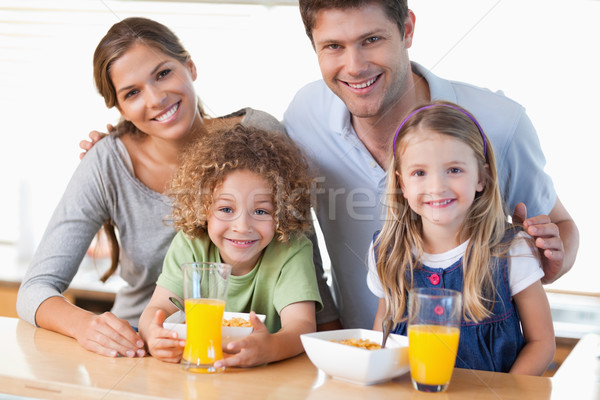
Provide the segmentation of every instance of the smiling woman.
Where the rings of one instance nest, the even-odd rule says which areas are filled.
[[[94,54],[94,77],[107,105],[117,106],[127,125],[119,124],[116,134],[103,141],[87,155],[76,170],[52,218],[23,280],[17,300],[17,310],[20,316],[31,323],[75,338],[87,349],[107,356],[126,355],[130,357],[145,355],[144,345],[130,325],[135,326],[155,282],[166,246],[175,232],[162,224],[162,218],[169,210],[168,199],[162,194],[170,177],[169,172],[177,168],[179,154],[184,146],[206,131],[193,92],[187,98],[175,89],[191,87],[193,63],[176,36],[161,24],[148,19],[130,18],[114,25],[102,39]],[[113,245],[113,251],[122,251],[120,259],[121,275],[130,286],[117,294],[112,312],[97,316],[71,304],[61,295],[67,288],[96,232],[106,220],[120,227],[120,246]],[[163,113],[176,103],[181,104],[180,112],[167,123],[152,122],[148,115]],[[140,93],[133,107],[125,107],[126,97],[120,88],[129,87],[127,94],[136,90]],[[167,64],[180,73],[172,79],[166,79],[162,74]],[[172,57],[166,48],[176,48],[181,58]],[[132,140],[131,126],[136,126],[139,138]],[[178,132],[172,138],[162,134],[163,130]],[[117,255],[110,272],[116,269]],[[138,67],[139,73],[131,72]],[[161,98],[156,101],[157,92]],[[117,89],[120,97],[115,97]]]
[[[42,238],[19,290],[16,307],[20,317],[31,323],[75,338],[86,349],[107,356],[144,356],[146,347],[135,331],[139,318],[153,291],[168,246],[176,231],[162,220],[170,213],[170,201],[165,192],[174,171],[178,169],[184,149],[213,129],[238,123],[278,129],[280,124],[273,116],[249,109],[218,119],[203,118],[193,86],[196,70],[189,54],[183,47],[178,37],[165,26],[151,19],[135,17],[125,19],[113,25],[99,43],[94,54],[94,78],[107,106],[117,108],[124,122],[118,124],[115,133],[108,136],[87,153],[76,170]],[[120,264],[120,275],[129,285],[117,293],[111,312],[96,315],[72,304],[61,296],[71,282],[93,237],[106,220],[119,229],[119,243],[113,245],[113,252],[120,251],[121,257],[116,256],[109,274]]]
[[[116,128],[116,133],[127,149],[137,178],[155,192],[162,193],[173,172],[178,168],[180,150],[207,131],[203,123],[204,112],[196,95],[192,83],[197,77],[196,67],[189,54],[181,45],[173,46],[180,41],[169,29],[148,19],[138,18],[129,18],[112,27],[97,47],[94,56],[94,77],[96,85],[108,108],[116,107],[121,115],[121,121]]]
[[[196,95],[191,84],[197,77],[196,66],[188,55],[182,55],[181,59],[167,57],[163,49],[158,49],[151,45],[147,45],[141,40],[125,54],[114,61],[108,60],[111,81],[117,98],[106,102],[108,107],[116,106],[124,119],[131,123],[127,128],[135,127],[135,131],[152,136],[155,132],[161,137],[168,140],[184,137],[190,129],[201,131],[201,118],[195,118],[197,109],[203,115],[203,109],[198,107]],[[188,121],[189,125],[181,126],[171,124],[177,119]],[[97,86],[102,87],[106,78],[96,75]],[[106,63],[106,57],[100,55],[96,59]],[[131,29],[132,22],[127,21],[127,29]],[[105,52],[111,52],[111,49],[101,49]],[[151,104],[151,109],[147,109],[147,104]],[[145,71],[139,68],[146,67]]]

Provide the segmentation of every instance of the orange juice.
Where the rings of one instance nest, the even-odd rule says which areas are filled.
[[[186,345],[183,352],[183,360],[189,364],[198,366],[198,370],[207,369],[207,372],[211,372],[213,363],[218,360],[223,358],[221,339],[221,328],[225,304],[224,300],[208,299],[185,299],[185,306],[187,333]]]
[[[409,359],[412,380],[420,384],[434,386],[447,385],[450,381],[455,363],[459,340],[460,329],[456,327],[451,327],[439,325],[409,325],[408,329],[409,347]]]

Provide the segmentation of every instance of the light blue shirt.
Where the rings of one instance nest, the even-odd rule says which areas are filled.
[[[324,236],[331,263],[334,293],[344,328],[372,328],[378,300],[369,290],[366,283],[368,249],[374,232],[382,227],[381,195],[385,192],[385,173],[357,136],[351,124],[350,114],[344,103],[320,80],[307,85],[297,93],[284,115],[284,123],[288,134],[307,154],[320,179],[321,190],[317,197],[317,217]],[[431,100],[447,100],[461,105],[476,117],[492,143],[496,156],[500,187],[510,211],[520,201],[527,205],[528,215],[549,214],[556,201],[556,193],[551,179],[544,171],[545,159],[535,130],[523,107],[501,93],[439,78],[418,64],[412,63],[413,71],[427,80],[430,90]]]

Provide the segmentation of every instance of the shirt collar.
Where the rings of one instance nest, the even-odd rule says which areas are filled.
[[[329,126],[331,131],[343,136],[354,134],[354,130],[352,126],[351,119],[351,115],[349,111],[341,99],[337,95],[333,94],[335,97],[332,103],[331,108],[329,112]]]
[[[425,79],[429,87],[431,101],[440,100],[444,100],[457,103],[456,95],[450,81],[439,77],[418,63],[414,62],[411,62],[412,71]]]

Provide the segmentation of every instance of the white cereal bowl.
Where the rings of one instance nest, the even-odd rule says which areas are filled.
[[[225,347],[229,342],[237,340],[249,335],[253,329],[252,327],[230,327],[222,326],[222,347]],[[182,323],[166,322],[176,320],[182,316],[180,315],[173,318],[169,317],[163,324],[163,328],[173,330],[178,333],[178,338],[185,339],[187,334],[186,324]],[[249,313],[224,312],[223,319],[228,320],[236,317],[245,319],[247,322],[249,319]],[[266,316],[261,314],[257,314],[257,317],[264,323]]]
[[[380,383],[390,380],[409,371],[408,350],[408,337],[399,335],[390,334],[384,349],[369,350],[334,342],[346,339],[367,339],[380,345],[382,338],[382,332],[362,329],[346,329],[342,330],[327,331],[305,334],[301,335],[301,340],[306,353],[313,364],[333,378],[357,384],[368,385]]]

